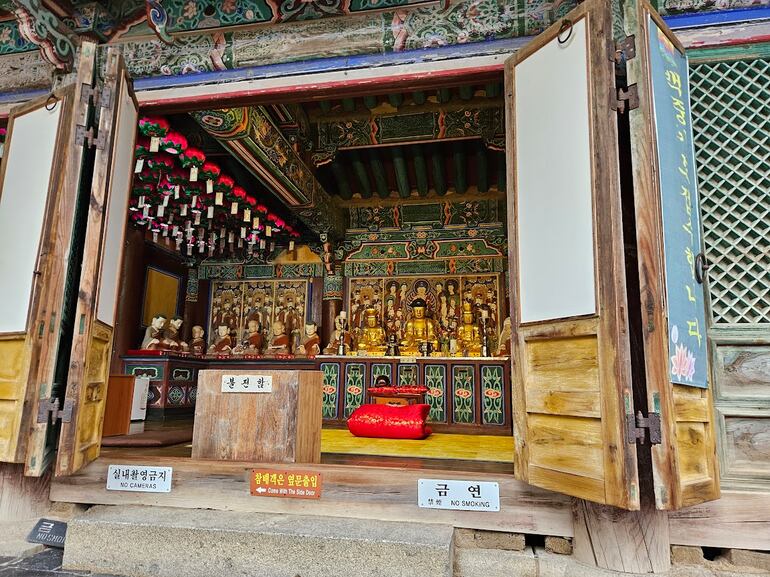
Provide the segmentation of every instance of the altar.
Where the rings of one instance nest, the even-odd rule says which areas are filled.
[[[511,435],[510,358],[464,358],[418,357],[412,358],[323,356],[318,359],[323,376],[323,426],[344,426],[346,419],[361,405],[372,401],[370,390],[378,376],[386,375],[396,387],[426,387],[425,399],[430,408],[428,420],[432,429],[437,432],[472,433],[491,435]]]

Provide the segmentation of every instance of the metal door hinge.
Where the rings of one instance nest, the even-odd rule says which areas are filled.
[[[628,110],[633,110],[639,108],[638,86],[635,84],[629,86],[625,89],[621,88],[613,89],[611,92],[610,103],[612,110],[617,111],[622,114]]]
[[[618,63],[624,62],[635,58],[636,54],[635,35],[630,35],[619,41],[610,40],[609,59]]]
[[[44,399],[40,401],[38,406],[37,423],[48,423],[49,417],[53,425],[59,418],[64,423],[70,423],[73,411],[73,401],[69,400],[65,401],[64,406],[60,409],[60,402],[58,398],[52,399]]]
[[[106,138],[101,134],[95,136],[93,126],[87,129],[83,126],[78,125],[76,128],[76,143],[85,143],[90,148],[95,147],[99,150],[104,150]]]
[[[102,84],[95,87],[84,83],[81,87],[81,102],[84,103],[92,102],[94,106],[105,108],[111,108],[113,99],[113,91],[111,86]]]
[[[626,429],[627,443],[632,444],[639,442],[644,444],[648,439],[651,445],[661,444],[661,427],[660,414],[656,413],[650,413],[645,418],[640,411],[635,415],[632,413],[626,414]]]

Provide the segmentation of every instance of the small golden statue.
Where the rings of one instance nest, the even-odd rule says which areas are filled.
[[[404,331],[404,339],[402,340],[400,353],[404,356],[415,356],[422,353],[430,354],[425,349],[426,344],[431,347],[434,351],[438,350],[438,345],[436,325],[435,321],[425,316],[426,310],[426,301],[421,298],[417,298],[411,302],[412,312],[411,318],[407,322]]]
[[[381,356],[385,353],[386,347],[385,341],[386,337],[384,329],[378,324],[376,310],[373,308],[367,308],[365,312],[365,325],[362,331],[357,347],[359,354],[363,353],[367,355],[377,356]]]
[[[478,325],[474,321],[474,316],[471,303],[466,301],[463,305],[462,320],[462,324],[457,328],[458,352],[458,356],[461,355],[470,357],[481,356],[482,344],[481,334]]]

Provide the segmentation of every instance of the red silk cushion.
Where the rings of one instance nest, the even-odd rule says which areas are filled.
[[[429,404],[420,404],[397,406],[382,404],[365,404],[356,409],[348,419],[347,424],[350,431],[354,436],[367,437],[401,439],[424,439],[432,433],[430,429],[426,424],[426,419],[430,409]]]

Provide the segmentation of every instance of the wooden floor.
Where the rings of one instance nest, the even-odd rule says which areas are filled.
[[[355,437],[345,429],[323,429],[321,441],[322,462],[326,463],[380,466],[398,466],[412,468],[458,468],[469,471],[490,471],[513,473],[513,437],[483,435],[443,434],[435,433],[423,440],[403,440]],[[135,455],[181,457],[190,457],[192,445],[187,443],[163,447],[119,448],[115,447],[102,447],[101,455],[113,458],[123,455]],[[145,431],[189,426],[189,423],[176,421],[171,423],[146,423]]]
[[[322,433],[321,450],[325,453],[389,456],[495,462],[512,464],[514,448],[513,437],[455,434],[433,434],[423,440],[403,440],[355,437],[349,431],[342,429],[323,429]]]

